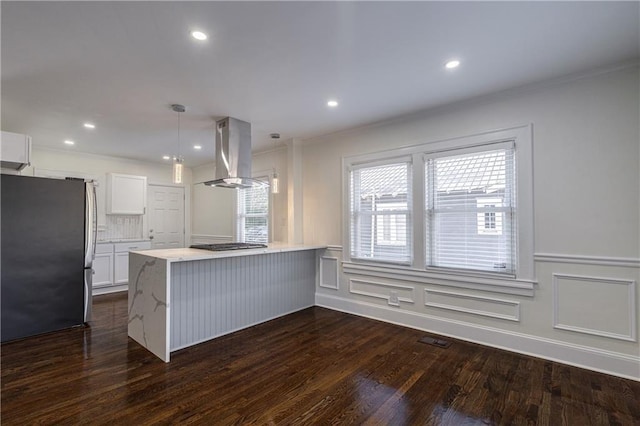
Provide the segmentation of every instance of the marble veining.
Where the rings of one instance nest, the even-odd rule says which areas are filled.
[[[128,321],[129,325],[133,320],[138,320],[141,322],[142,330],[142,337],[146,345],[147,344],[145,328],[144,319],[144,315],[137,313],[133,314],[133,308],[138,297],[143,294],[143,290],[141,289],[140,278],[144,272],[147,267],[151,267],[155,265],[156,259],[149,261],[145,261],[142,266],[137,273],[135,281],[133,287],[133,291],[129,291],[133,296],[129,298],[129,304],[128,315],[129,319]]]
[[[161,325],[166,324],[169,313],[167,274],[167,264],[165,260],[139,254],[129,256],[129,277],[130,283],[129,290],[128,335],[163,360],[168,361],[169,353],[165,328]]]
[[[165,308],[167,307],[167,303],[157,298],[153,292],[151,295],[155,302],[156,302],[156,306],[154,308],[154,313],[159,307],[163,307]]]

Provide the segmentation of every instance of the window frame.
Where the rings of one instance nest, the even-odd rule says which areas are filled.
[[[515,143],[511,140],[498,140],[470,147],[454,148],[450,150],[446,150],[433,153],[425,153],[423,156],[423,162],[422,166],[427,170],[427,164],[429,160],[435,160],[448,157],[472,154],[480,154],[498,150],[508,150],[513,151],[512,166],[515,170],[515,174],[510,178],[514,180],[509,184],[517,183],[517,169],[515,155]],[[464,273],[495,274],[499,276],[512,277],[516,277],[517,263],[517,243],[518,245],[517,224],[518,207],[517,200],[517,185],[515,191],[515,198],[510,204],[515,207],[513,212],[506,208],[502,209],[501,216],[501,231],[505,224],[504,221],[507,215],[513,213],[513,221],[511,225],[517,227],[514,232],[515,242],[512,242],[513,246],[508,248],[513,257],[514,271],[502,272],[468,268],[431,265],[429,261],[429,254],[425,258],[425,269],[438,272],[445,271],[460,271]],[[435,242],[427,237],[425,232],[425,253],[432,253]],[[430,203],[425,203],[424,218],[425,224],[430,220],[429,213],[432,211],[426,205]],[[425,195],[430,193],[431,188],[427,188],[425,179]],[[490,235],[492,234],[486,233],[483,235]]]
[[[409,156],[396,157],[388,158],[371,162],[355,163],[350,164],[346,179],[350,182],[352,172],[359,170],[372,168],[396,164],[406,163],[408,168],[408,180],[407,185],[409,190],[407,204],[408,202],[406,218],[409,225],[415,222],[412,217],[414,210],[413,201],[411,196],[414,192],[412,188],[412,182],[413,158]],[[412,254],[413,236],[414,232],[409,233],[407,229],[406,239],[409,245],[409,260],[405,261],[376,258],[378,259],[371,258],[351,256],[351,245],[347,246],[349,251],[350,259],[364,262],[371,261],[377,263],[385,263],[389,264],[410,266],[413,262]],[[351,240],[351,220],[352,214],[351,209],[352,193],[350,184],[347,182],[347,203],[346,207],[347,221],[347,227],[349,235],[349,240]],[[385,215],[371,213],[371,217],[377,218]],[[363,214],[358,217],[362,218]],[[388,244],[387,247],[392,247]]]
[[[490,131],[472,135],[416,144],[389,150],[351,156],[342,157],[343,211],[343,263],[345,272],[363,270],[358,265],[371,265],[379,277],[402,279],[405,274],[443,280],[453,279],[459,287],[480,288],[486,285],[505,287],[512,287],[515,295],[522,288],[532,289],[535,282],[534,253],[533,152],[532,124]],[[427,241],[425,229],[425,156],[453,154],[476,151],[482,146],[512,141],[515,149],[516,211],[514,222],[516,228],[515,235],[515,274],[507,276],[503,273],[459,269],[449,270],[445,268],[429,268],[426,262],[426,247]],[[412,156],[412,194],[413,213],[410,217],[413,222],[412,245],[411,255],[412,261],[410,265],[391,265],[385,266],[385,262],[351,258],[350,223],[350,172],[353,167],[369,167],[377,164],[390,162],[406,156]]]
[[[262,217],[266,216],[267,222],[267,243],[272,243],[272,210],[273,204],[272,195],[270,190],[270,186],[266,186],[267,194],[267,201],[268,203],[266,215],[257,215],[253,214],[247,215],[243,214],[238,209],[240,193],[243,189],[237,189],[235,194],[234,211],[235,222],[234,233],[234,240],[240,242],[244,242],[242,238],[242,231],[240,233],[241,223],[245,217]],[[270,182],[272,177],[270,173],[266,172],[255,173],[251,178],[269,182]]]

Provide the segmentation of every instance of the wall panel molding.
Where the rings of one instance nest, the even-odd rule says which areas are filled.
[[[614,352],[526,334],[466,322],[447,319],[441,317],[388,307],[327,294],[316,294],[316,305],[327,308],[433,333],[510,351],[592,370],[633,380],[640,381],[640,356]]]
[[[636,258],[607,257],[585,256],[547,253],[535,253],[534,258],[535,262],[553,263],[576,264],[581,264],[602,266],[623,267],[640,268],[640,259]]]
[[[481,296],[471,295],[462,293],[429,289],[424,289],[425,295],[425,306],[460,312],[505,320],[520,322],[520,302]],[[471,300],[477,302],[478,308],[473,308],[466,306],[462,303],[456,304],[456,300],[462,302],[466,300]],[[510,310],[499,310],[500,307],[510,307]],[[496,309],[492,311],[490,306],[494,306]],[[485,309],[479,309],[481,305]]]
[[[598,277],[562,274],[553,273],[552,282],[553,306],[553,328],[558,329],[627,341],[636,341],[636,325],[637,321],[636,300],[636,282],[632,280],[627,280],[615,278],[604,278]],[[626,300],[626,310],[616,310],[617,318],[603,317],[599,323],[604,326],[598,328],[586,325],[584,321],[592,321],[594,316],[601,314],[602,309],[598,310],[598,303],[603,302],[596,294],[592,296],[596,303],[585,303],[581,300],[583,306],[592,306],[591,312],[585,310],[579,314],[574,315],[574,318],[566,318],[567,314],[562,314],[563,303],[560,293],[563,281],[565,285],[572,284],[578,286],[580,282],[590,284],[600,284],[607,287],[606,292],[613,297],[615,289],[619,289],[618,300]],[[565,309],[569,309],[569,304],[575,304],[577,299],[589,297],[586,287],[566,302]],[[616,332],[613,328],[617,320],[618,325],[624,323],[624,330]],[[563,322],[568,320],[574,324]]]
[[[391,265],[377,265],[365,264],[343,261],[343,273],[354,275],[388,279],[413,283],[437,285],[508,294],[533,297],[536,281],[521,280],[491,276],[477,276],[448,273],[439,273]]]
[[[327,249],[333,251],[342,251],[343,249],[344,248],[340,245],[326,245]]]
[[[391,301],[391,292],[394,291],[398,293],[398,302],[411,303],[411,304],[415,303],[415,299],[414,295],[415,291],[415,287],[411,286],[378,282],[374,281],[354,279],[349,279],[349,293],[385,300],[390,304],[396,306],[400,305]]]
[[[335,257],[325,256],[320,256],[319,273],[319,287],[335,290],[339,290],[339,259]]]

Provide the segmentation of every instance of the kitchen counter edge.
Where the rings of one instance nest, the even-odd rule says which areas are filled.
[[[300,245],[278,244],[269,244],[267,248],[248,249],[221,251],[210,251],[199,249],[184,248],[166,249],[160,249],[133,251],[129,251],[132,253],[162,259],[171,263],[176,262],[181,262],[212,259],[247,256],[295,251],[326,249],[327,245]]]
[[[102,240],[97,240],[96,243],[99,244],[107,244],[122,243],[126,243],[147,242],[151,242],[151,240],[149,239],[136,238],[134,239],[122,239]]]

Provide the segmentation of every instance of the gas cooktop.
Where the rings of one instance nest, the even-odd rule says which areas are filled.
[[[267,245],[258,243],[243,243],[235,242],[233,243],[227,243],[207,244],[191,245],[190,248],[207,250],[212,251],[220,251],[235,250],[248,249],[263,248],[267,248]]]

